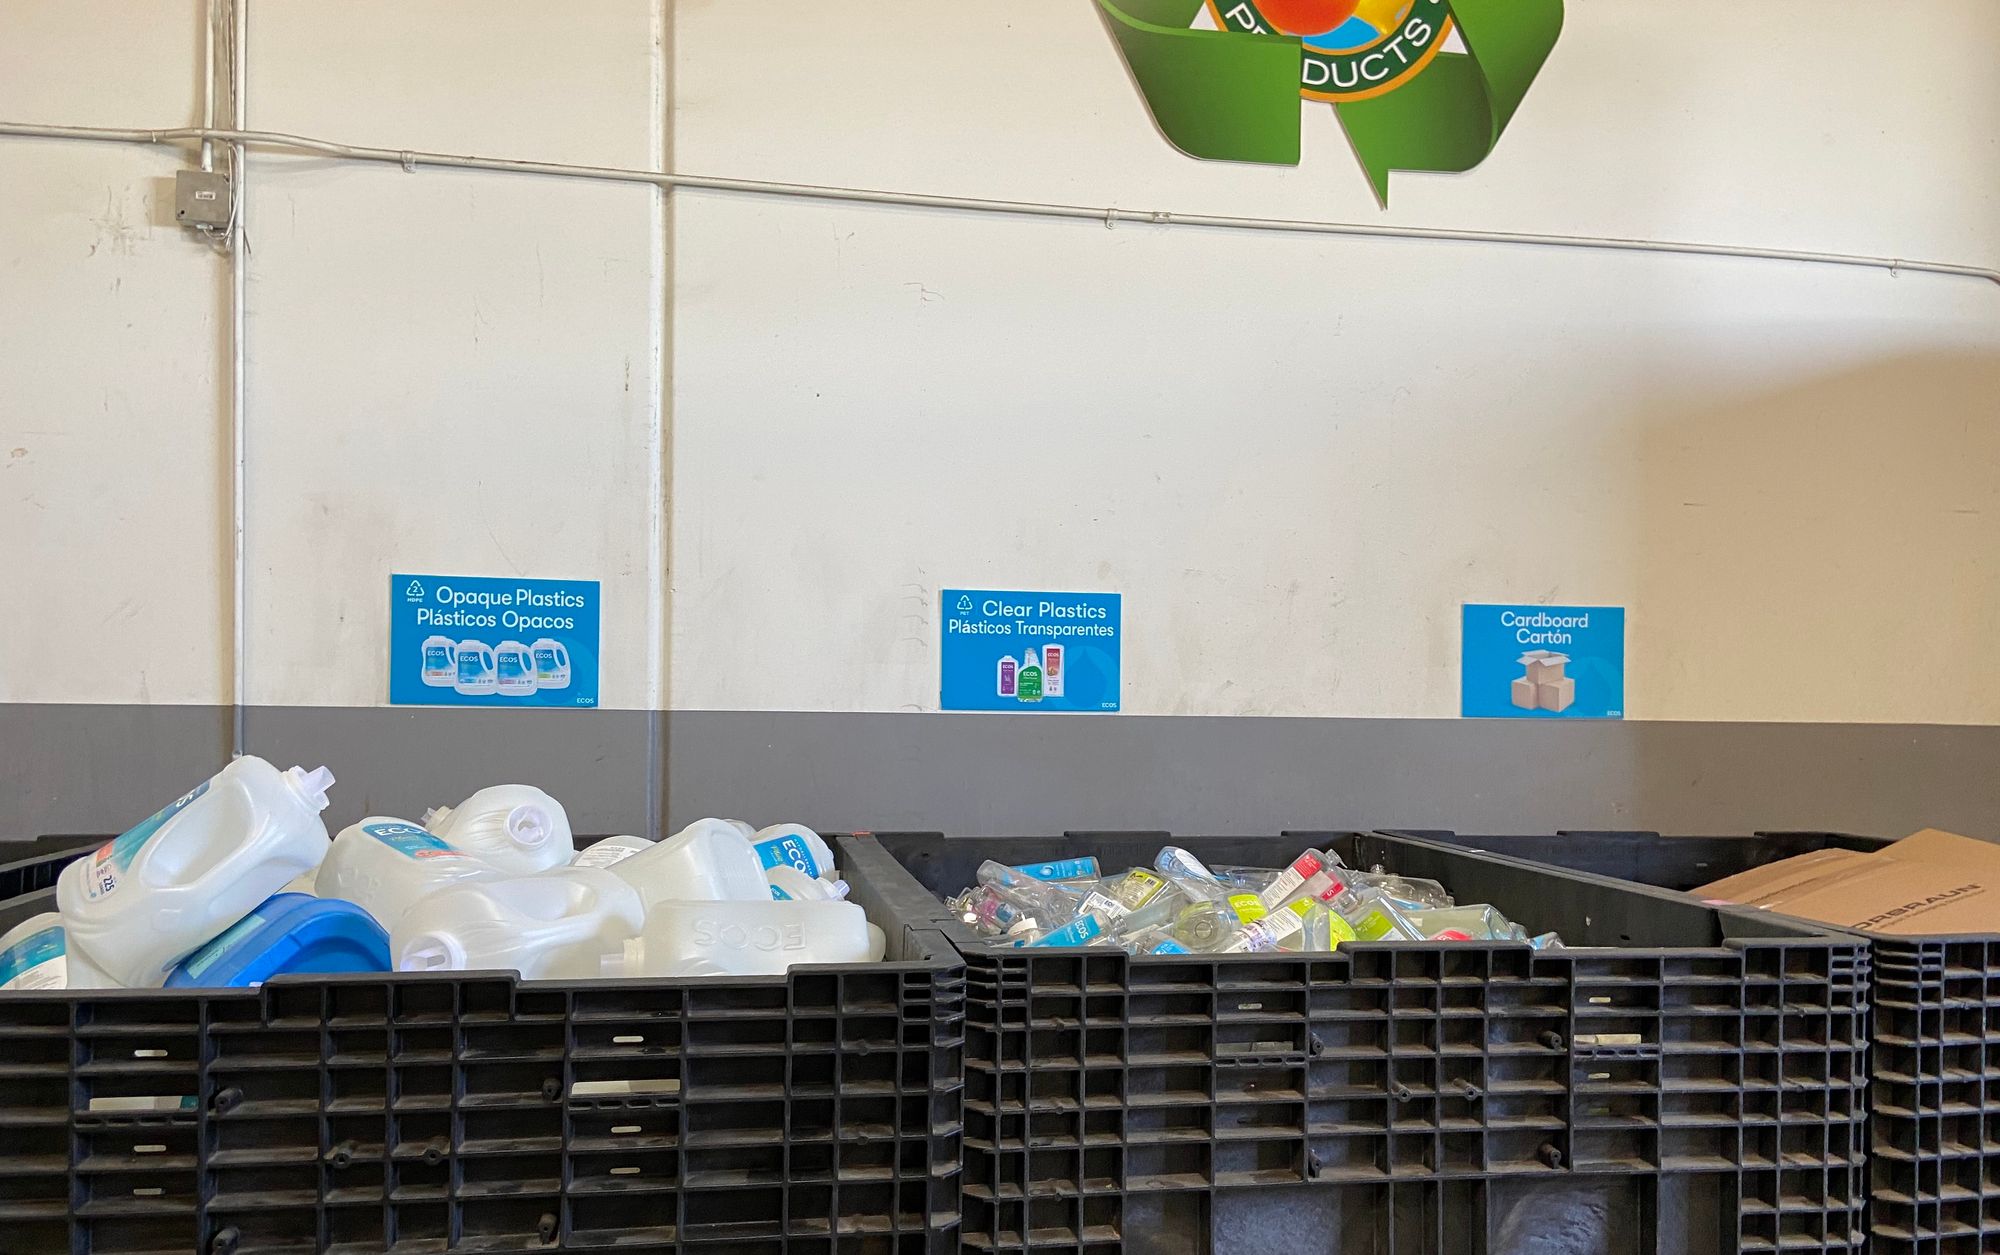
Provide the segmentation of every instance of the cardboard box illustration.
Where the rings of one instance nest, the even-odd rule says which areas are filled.
[[[1517,661],[1526,668],[1526,678],[1537,684],[1549,683],[1564,679],[1564,669],[1570,660],[1567,655],[1545,650],[1534,650],[1523,654]]]
[[[1544,710],[1559,714],[1569,708],[1575,701],[1575,681],[1565,675],[1565,669],[1570,660],[1565,654],[1544,650],[1533,650],[1522,654],[1516,661],[1525,667],[1525,674],[1511,682],[1511,702],[1515,707],[1527,710]]]

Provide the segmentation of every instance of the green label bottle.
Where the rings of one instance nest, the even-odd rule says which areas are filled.
[[[1017,697],[1021,702],[1039,702],[1043,696],[1043,672],[1037,661],[1035,651],[1031,649],[1024,652],[1022,665],[1017,676]]]

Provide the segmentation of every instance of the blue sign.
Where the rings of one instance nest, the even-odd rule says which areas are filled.
[[[1465,604],[1462,611],[1461,711],[1464,717],[1511,718],[1623,718],[1624,708],[1625,610],[1621,607]]]
[[[406,705],[595,707],[599,699],[600,599],[598,582],[394,574],[390,578],[390,704]]]
[[[947,710],[1022,711],[1117,711],[1120,704],[1120,652],[1121,596],[1117,594],[946,589],[941,592],[941,708]]]

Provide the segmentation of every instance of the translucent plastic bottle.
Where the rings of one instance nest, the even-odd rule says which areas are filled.
[[[608,870],[566,867],[536,874],[501,877],[449,886],[425,898],[421,910],[407,912],[391,931],[391,951],[398,971],[511,969],[528,979],[577,979],[599,975],[602,956],[617,952],[625,941],[637,934],[646,914],[637,891]]]
[[[611,865],[608,870],[639,890],[648,910],[665,901],[709,901],[770,902],[766,867],[753,847],[728,821],[710,818],[698,821],[674,835]]]
[[[768,901],[759,903],[668,901],[651,908],[640,936],[626,942],[619,953],[605,957],[601,971],[608,976],[773,975],[800,963],[861,963],[880,957],[881,951],[864,912],[857,904],[835,901]]]
[[[845,900],[851,888],[845,880],[830,881],[808,876],[789,865],[764,869],[771,898],[776,901],[828,901]]]
[[[538,687],[536,667],[528,646],[518,641],[502,641],[495,649],[495,680],[497,693],[508,696],[528,696],[536,692]]]
[[[392,817],[374,816],[347,827],[337,835],[314,880],[313,893],[322,898],[348,900],[365,910],[385,929],[393,929],[415,902],[444,887],[469,880],[492,879],[504,874],[498,869],[457,849],[420,826]]]
[[[60,916],[53,912],[44,912],[31,917],[0,936],[0,991],[68,988],[64,933]]]
[[[526,873],[567,865],[576,855],[570,821],[562,804],[541,789],[521,784],[503,784],[480,789],[454,807],[435,808],[424,816],[423,827],[458,849],[508,872]]]
[[[320,864],[330,845],[321,817],[334,776],[324,768],[279,770],[261,758],[246,755],[233,761],[218,774],[61,873],[56,892],[69,953],[87,955],[86,965],[113,985],[157,988],[180,959],[237,921],[297,875]]]
[[[814,830],[798,824],[783,824],[767,827],[756,832],[752,841],[765,867],[790,864],[811,877],[831,876],[835,873],[836,861],[833,851]]]
[[[628,834],[611,836],[590,844],[577,851],[570,865],[581,867],[609,867],[654,845],[653,840]]]

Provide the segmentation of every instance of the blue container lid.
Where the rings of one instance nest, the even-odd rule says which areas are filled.
[[[350,901],[283,892],[272,897],[188,957],[171,972],[165,987],[244,987],[259,984],[277,975],[297,973],[385,972],[392,970],[388,935],[366,911]]]

